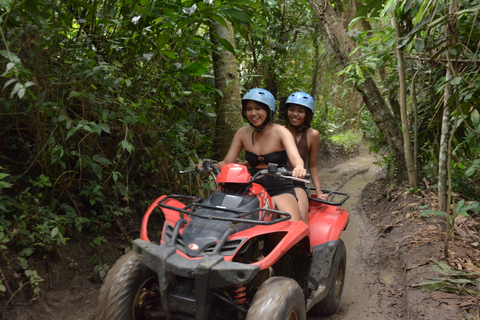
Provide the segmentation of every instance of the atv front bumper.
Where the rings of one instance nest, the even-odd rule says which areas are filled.
[[[251,281],[259,271],[261,267],[235,262],[227,262],[220,254],[207,254],[200,259],[190,259],[178,254],[174,245],[166,243],[156,244],[139,239],[134,241],[134,250],[144,264],[157,273],[159,282],[159,287],[162,303],[162,310],[169,314],[179,311],[195,315],[195,319],[207,319],[215,290],[225,288],[231,288]]]

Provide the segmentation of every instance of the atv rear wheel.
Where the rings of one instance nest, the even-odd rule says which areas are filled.
[[[108,320],[112,319],[121,320],[138,320],[147,319],[146,313],[157,309],[160,305],[160,297],[158,287],[158,278],[156,273],[141,263],[135,252],[131,251],[120,258],[108,273],[99,294],[98,315],[98,320]],[[156,301],[156,304],[151,303]]]
[[[302,289],[296,281],[292,279],[284,277],[272,277],[264,282],[255,295],[246,317],[246,320],[306,320],[306,312],[305,301]]]
[[[340,238],[337,250],[335,254],[334,259],[332,264],[331,279],[328,288],[328,292],[327,296],[312,308],[314,312],[323,315],[330,315],[334,313],[338,310],[343,290],[345,280],[346,260],[346,250],[344,242]]]

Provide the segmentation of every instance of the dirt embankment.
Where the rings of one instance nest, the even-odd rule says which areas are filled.
[[[436,210],[438,204],[434,190],[427,190],[417,194],[408,194],[404,188],[389,189],[386,179],[379,178],[367,185],[358,204],[358,208],[375,228],[375,251],[371,253],[366,261],[379,281],[385,285],[381,293],[386,300],[403,305],[401,313],[396,315],[397,318],[427,320],[442,319],[457,320],[480,320],[480,285],[478,281],[480,274],[480,258],[479,243],[480,219],[478,215],[470,217],[458,217],[455,221],[455,236],[450,239],[448,264],[444,259],[445,218],[432,216],[424,217],[419,215],[427,209]],[[430,290],[423,286],[418,286],[421,282],[432,281],[439,286],[445,285],[442,290]],[[465,294],[468,289],[476,292],[477,296]],[[443,265],[443,275],[434,270]],[[476,278],[478,284],[476,288],[471,284]],[[474,272],[469,277],[465,276],[465,272]]]

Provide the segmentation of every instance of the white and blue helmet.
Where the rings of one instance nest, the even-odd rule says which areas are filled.
[[[269,122],[273,117],[276,110],[276,102],[274,96],[267,90],[260,88],[250,89],[242,98],[242,115],[246,120],[246,111],[245,113],[247,101],[252,100],[260,103],[264,105],[270,110],[266,122]]]
[[[273,112],[275,112],[276,108],[276,102],[274,96],[268,91],[264,89],[258,88],[257,88],[249,90],[243,97],[242,100],[242,106],[246,107],[246,101],[251,100],[263,103],[264,104],[269,107],[269,109]]]
[[[290,95],[287,99],[285,103],[285,108],[288,108],[289,103],[290,104],[295,104],[303,106],[309,109],[312,113],[313,115],[315,107],[315,103],[313,97],[307,93],[303,92],[295,92]]]

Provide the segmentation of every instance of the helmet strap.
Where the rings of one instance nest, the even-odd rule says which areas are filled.
[[[296,131],[294,135],[294,139],[296,144],[298,145],[297,138],[297,134],[301,133],[306,130],[308,129],[305,125],[301,125],[303,126],[299,128],[301,129],[297,129],[297,127],[292,127],[297,130]]]
[[[289,125],[296,130],[296,133],[300,133],[308,129],[306,125],[304,124],[303,123],[301,127],[294,126],[290,124]]]
[[[303,131],[307,129],[308,128],[304,125],[303,124],[301,128],[297,130],[297,133],[301,133]]]
[[[261,132],[268,124],[268,120],[267,120],[260,126],[261,127],[257,129],[251,124],[249,124],[253,126],[251,127],[254,127],[254,131],[252,133],[252,145],[254,145],[254,134],[257,133]]]
[[[271,110],[269,115],[261,126],[257,129],[253,126],[249,121],[249,124],[253,127],[254,127],[254,131],[252,133],[252,145],[254,145],[254,134],[257,133],[261,132],[269,123],[271,118],[273,118],[273,113]]]

